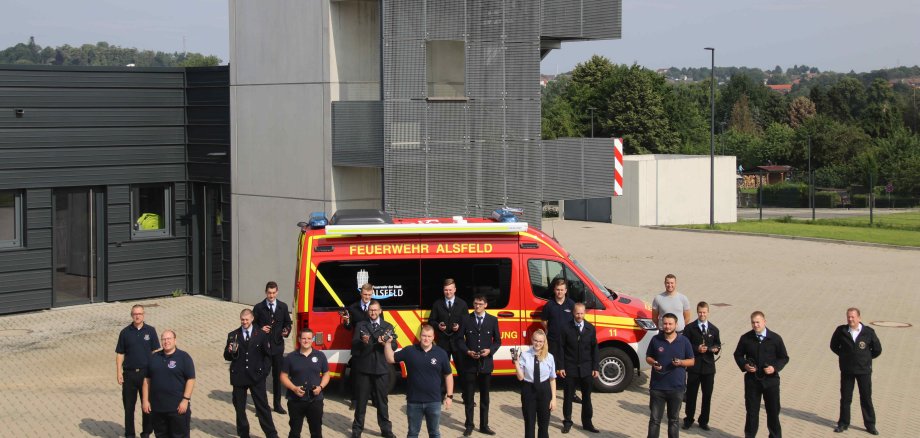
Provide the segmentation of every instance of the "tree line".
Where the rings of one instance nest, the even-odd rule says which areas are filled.
[[[809,143],[817,186],[833,188],[869,187],[891,183],[898,193],[920,195],[920,143],[917,87],[920,80],[920,67],[904,67],[867,73],[821,73],[814,67],[798,66],[784,72],[777,66],[769,75],[799,76],[791,92],[783,95],[764,85],[769,80],[751,75],[751,68],[724,68],[714,71],[727,76],[716,79],[715,104],[715,148],[717,154],[735,155],[745,170],[768,164],[786,164],[802,170],[807,168]],[[708,75],[697,82],[667,80],[674,68],[662,74],[636,65],[615,64],[602,56],[594,56],[568,73],[557,77],[544,88],[542,98],[542,138],[591,136],[592,122],[595,137],[623,137],[627,154],[708,154],[710,146],[710,83]],[[696,72],[709,69],[685,69],[680,75],[700,77]]]
[[[35,43],[34,37],[30,37],[27,43],[19,43],[0,51],[0,64],[40,65],[87,66],[125,66],[132,65],[138,67],[200,67],[221,65],[222,60],[215,56],[198,53],[171,53],[120,47],[106,42],[98,42],[94,44],[84,44],[77,47],[66,45],[55,47],[43,47]]]

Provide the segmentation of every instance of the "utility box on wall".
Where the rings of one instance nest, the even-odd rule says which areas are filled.
[[[612,223],[623,225],[640,226],[695,224],[708,224],[710,209],[710,156],[670,155],[651,155],[634,155],[624,157],[624,172],[623,196],[612,197]],[[718,223],[737,222],[736,195],[736,156],[715,156],[714,220]]]

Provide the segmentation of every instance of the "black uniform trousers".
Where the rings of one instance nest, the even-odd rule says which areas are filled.
[[[287,407],[288,407],[290,431],[288,437],[291,438],[300,438],[304,420],[306,419],[310,433],[311,438],[322,438],[322,420],[324,403],[322,399],[313,401],[297,400],[288,400]]]
[[[874,408],[871,396],[872,392],[871,374],[857,374],[841,373],[840,392],[841,392],[840,411],[838,422],[840,426],[850,426],[852,396],[854,388],[854,384],[858,384],[861,409],[864,424],[867,429],[872,429],[875,425],[876,421]]]
[[[141,395],[143,383],[146,376],[146,369],[123,369],[122,397],[125,415],[125,437],[135,437],[135,432],[134,416],[138,397]],[[142,436],[149,436],[153,429],[149,414],[142,412]]]
[[[705,426],[709,424],[712,394],[714,387],[714,374],[701,374],[687,371],[687,387],[685,413],[687,422],[691,423],[694,421],[698,392],[702,388],[702,400],[700,414],[698,418],[698,424]]]
[[[165,412],[153,412],[150,414],[154,434],[156,438],[190,438],[190,429],[191,407],[189,406],[185,413],[180,415],[177,411]]]
[[[247,396],[247,391],[251,394],[260,426],[266,436],[270,438],[277,437],[277,432],[274,426],[271,411],[268,405],[264,379],[249,386],[233,386],[232,399],[236,415],[236,421],[237,433],[241,438],[245,438],[249,437],[250,427],[246,412]]]
[[[283,362],[283,354],[280,353],[271,355],[271,373],[273,381],[272,380],[273,402],[273,408],[277,409],[281,407],[281,401],[283,389],[280,379],[280,375]]]
[[[539,432],[538,438],[549,438],[549,432],[548,434],[550,414],[549,408],[550,402],[555,396],[551,391],[550,381],[546,380],[538,383],[523,382],[521,393],[522,410],[524,418],[524,438],[535,438],[535,425]]]
[[[388,415],[388,401],[387,399],[389,378],[389,374],[370,374],[359,372],[355,374],[358,397],[357,398],[354,419],[352,427],[352,436],[359,437],[363,432],[368,400],[372,395],[376,406],[378,424],[381,430],[382,436],[392,432],[392,425]]]
[[[767,415],[767,422],[770,438],[782,438],[782,432],[779,419],[780,407],[780,385],[778,381],[765,385],[762,380],[758,380],[754,373],[746,373],[744,377],[745,399],[746,416],[744,432],[746,438],[751,438],[755,437],[759,428],[759,417],[762,397]]]
[[[474,396],[477,386],[480,394],[479,406],[480,416],[480,429],[485,428],[489,426],[489,409],[490,399],[491,373],[478,373],[462,372],[463,384],[463,390],[462,394],[464,403],[465,415],[465,427],[474,427],[473,415],[474,409]]]
[[[593,414],[593,408],[591,400],[591,396],[593,381],[593,377],[589,374],[583,377],[579,377],[569,374],[564,380],[563,425],[572,425],[572,416],[573,404],[576,387],[579,388],[582,394],[582,400],[581,423],[583,427],[593,426],[592,420]]]

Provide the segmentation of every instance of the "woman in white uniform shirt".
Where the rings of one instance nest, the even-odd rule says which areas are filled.
[[[555,362],[553,356],[549,351],[544,330],[537,330],[531,336],[532,348],[522,353],[516,363],[516,370],[517,378],[523,382],[521,394],[522,409],[525,423],[525,438],[535,438],[535,422],[539,430],[538,438],[549,438],[548,430],[550,413],[555,407],[556,377]]]

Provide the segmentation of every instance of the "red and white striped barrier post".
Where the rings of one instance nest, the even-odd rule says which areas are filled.
[[[614,138],[615,171],[614,190],[614,196],[621,196],[623,192],[623,138]]]

